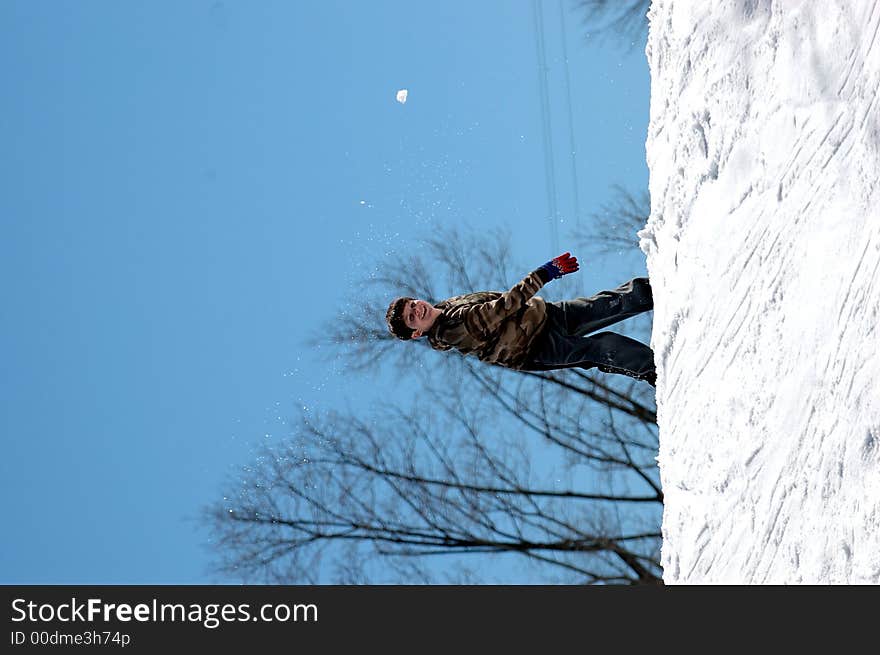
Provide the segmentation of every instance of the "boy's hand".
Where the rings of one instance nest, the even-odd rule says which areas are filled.
[[[571,256],[568,251],[544,264],[539,268],[545,270],[550,281],[556,279],[566,274],[574,272],[578,270],[579,266],[576,258]]]

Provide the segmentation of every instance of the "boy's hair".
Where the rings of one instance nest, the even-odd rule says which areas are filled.
[[[386,320],[389,330],[393,335],[402,340],[411,340],[414,331],[405,324],[403,317],[403,312],[406,304],[415,299],[408,297],[398,297],[391,302],[386,313]]]

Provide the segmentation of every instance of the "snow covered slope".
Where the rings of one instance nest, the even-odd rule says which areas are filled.
[[[659,461],[665,498],[662,559],[666,583],[880,583],[880,188],[880,0],[655,0],[650,11],[651,118],[647,142],[652,214],[640,236],[655,294],[653,343],[658,363]]]

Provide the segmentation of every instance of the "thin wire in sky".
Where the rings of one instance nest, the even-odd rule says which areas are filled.
[[[558,216],[555,174],[547,74],[546,54],[544,40],[543,18],[541,9],[540,0],[533,0],[533,26],[535,31],[538,66],[539,91],[541,106],[545,167],[545,183],[548,203],[551,244],[554,256],[559,253]]]
[[[577,168],[576,143],[574,127],[574,121],[571,96],[569,64],[566,29],[565,16],[562,0],[558,0],[563,58],[565,77],[566,104],[567,108],[569,132],[570,157],[576,233],[582,235],[581,216],[581,210],[579,196],[579,184]],[[585,296],[584,276],[580,276],[581,292]]]

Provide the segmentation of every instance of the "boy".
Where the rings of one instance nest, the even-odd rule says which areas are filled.
[[[651,287],[648,278],[635,278],[613,290],[600,292],[591,297],[550,303],[535,295],[544,284],[579,269],[577,259],[566,252],[538,268],[505,293],[483,291],[452,297],[434,305],[422,300],[406,297],[395,298],[386,312],[386,321],[392,334],[405,341],[426,336],[432,348],[443,351],[455,348],[464,355],[475,354],[481,361],[519,370],[549,370],[574,367],[628,375],[655,386],[656,376],[652,349],[641,342],[612,332],[591,333],[654,308]]]

